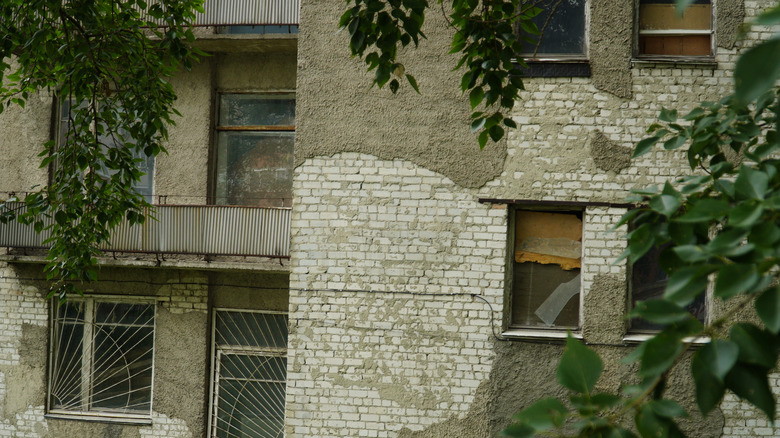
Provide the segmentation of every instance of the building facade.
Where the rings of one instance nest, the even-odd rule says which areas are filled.
[[[528,47],[526,88],[512,116],[520,128],[481,151],[469,130],[469,104],[457,89],[456,55],[447,55],[452,32],[438,9],[429,10],[422,45],[401,55],[408,71],[417,77],[422,94],[404,88],[395,95],[372,89],[362,61],[349,58],[346,35],[335,28],[345,3],[321,0],[290,2],[245,1],[260,10],[254,20],[201,19],[196,45],[212,55],[174,80],[181,117],[171,132],[168,153],[146,163],[149,176],[136,188],[158,206],[158,220],[137,228],[120,226],[102,260],[100,278],[83,297],[58,308],[45,299],[42,240],[20,225],[0,228],[0,424],[0,436],[19,437],[479,437],[496,436],[517,411],[544,396],[565,394],[554,377],[567,331],[575,334],[602,354],[606,368],[598,388],[614,391],[631,378],[632,368],[619,362],[652,328],[624,319],[634,300],[652,297],[663,283],[652,262],[632,269],[612,262],[625,250],[624,229],[611,230],[629,206],[624,202],[630,188],[659,184],[687,173],[687,162],[682,153],[658,150],[630,161],[631,149],[664,106],[683,112],[701,101],[717,99],[732,90],[731,73],[740,51],[773,32],[756,26],[740,39],[741,24],[774,3],[769,0],[697,0],[682,21],[674,16],[672,2],[657,0],[564,0],[538,48]],[[43,94],[23,108],[9,108],[0,117],[0,196],[7,198],[48,182],[48,170],[38,168],[38,146],[58,135],[72,105]],[[692,436],[748,437],[780,434],[757,412],[731,394],[707,419],[694,415],[684,424]],[[683,369],[670,376],[669,390],[692,410],[692,380]],[[694,309],[705,322],[723,310],[718,302],[706,298]]]

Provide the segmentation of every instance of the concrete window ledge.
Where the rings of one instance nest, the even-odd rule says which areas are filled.
[[[502,333],[502,338],[509,340],[565,340],[569,332],[558,330],[527,329],[510,329]],[[583,339],[581,332],[572,332],[572,336],[577,339]]]
[[[628,344],[637,344],[651,338],[655,334],[645,333],[636,333],[634,334],[628,334],[623,337],[623,341]],[[703,345],[707,344],[711,342],[711,338],[707,337],[687,337],[683,338],[683,342],[694,345]]]
[[[718,63],[714,57],[644,57],[640,58],[633,58],[630,65],[634,68],[688,68],[717,69]]]
[[[66,414],[54,412],[51,412],[44,415],[44,418],[48,419],[74,421],[110,423],[117,424],[146,426],[153,424],[151,418],[145,417],[129,417],[121,416],[97,415],[93,414],[85,415],[81,415],[72,413]]]

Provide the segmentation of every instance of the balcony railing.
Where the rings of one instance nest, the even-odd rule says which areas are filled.
[[[124,220],[112,232],[109,244],[102,247],[106,252],[138,252],[143,253],[253,256],[280,258],[289,258],[291,208],[276,208],[186,205],[156,205],[153,215],[156,219],[147,218],[144,224],[131,226]],[[39,234],[35,232],[32,225],[25,225],[14,221],[7,224],[0,224],[0,247],[21,248],[46,248],[44,242],[50,235],[45,229]],[[23,203],[15,203],[7,206],[20,212],[24,211]]]
[[[300,13],[300,0],[204,0],[204,13],[197,13],[194,25],[199,26],[268,25],[298,25]]]

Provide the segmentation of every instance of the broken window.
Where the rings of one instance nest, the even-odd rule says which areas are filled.
[[[49,412],[54,413],[92,415],[104,417],[114,415],[125,417],[135,417],[148,418],[151,413],[155,306],[151,304],[108,302],[86,299],[82,301],[69,301],[54,309],[49,390]]]
[[[659,264],[659,255],[666,247],[653,248],[633,264],[631,271],[631,282],[630,286],[631,302],[631,308],[635,307],[638,302],[659,298],[663,296],[669,277]],[[690,312],[701,322],[705,322],[707,311],[705,294],[700,294],[686,309]],[[662,326],[639,318],[630,320],[630,327],[632,331],[636,332],[661,330]]]
[[[515,210],[515,219],[511,318],[510,327],[562,327],[575,328],[579,327],[580,301],[580,275],[582,244],[582,212],[534,211]]]
[[[586,51],[586,23],[585,0],[538,0],[531,2],[523,2],[522,8],[526,8],[530,4],[543,10],[533,18],[532,22],[542,35],[535,35],[520,28],[521,37],[533,39],[534,42],[523,41],[522,55],[528,58],[584,58]]]
[[[638,55],[677,56],[708,56],[712,54],[713,45],[712,36],[712,6],[710,0],[694,0],[681,16],[677,11],[675,0],[639,0],[639,30]]]
[[[268,207],[282,207],[291,205],[293,164],[293,148],[295,124],[295,101],[293,93],[280,94],[224,94],[220,96],[217,132],[215,203],[221,205],[242,205]]]
[[[212,437],[281,438],[284,432],[285,393],[286,379],[287,315],[282,313],[229,310],[215,310],[214,364],[213,377]]]

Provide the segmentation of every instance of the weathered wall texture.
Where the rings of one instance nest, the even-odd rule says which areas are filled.
[[[49,419],[44,418],[48,340],[49,302],[44,298],[48,287],[42,279],[41,265],[13,265],[1,264],[0,269],[0,313],[4,316],[0,322],[0,436],[115,438],[188,437],[203,436],[206,422],[209,340],[207,305],[208,293],[208,276],[197,272],[121,269],[103,269],[101,282],[87,292],[104,295],[156,296],[158,300],[155,340],[155,381],[152,425],[138,426]]]
[[[347,32],[336,33],[338,20],[344,8],[344,3],[327,0],[310,0],[302,3],[298,56],[298,77],[296,151],[296,165],[308,158],[348,151],[368,153],[384,159],[402,158],[443,174],[464,187],[478,187],[498,176],[506,155],[506,143],[490,144],[478,154],[469,126],[469,108],[466,97],[459,91],[460,76],[451,70],[458,61],[457,55],[446,55],[452,36],[451,30],[436,7],[427,13],[424,31],[428,37],[416,50],[403,50],[400,59],[417,79],[422,94],[418,95],[407,84],[394,96],[387,89],[379,90],[370,87],[373,72],[366,72],[363,62],[349,57]]]
[[[14,104],[5,109],[0,116],[0,173],[0,200],[6,200],[10,192],[14,192],[20,197],[26,192],[34,190],[33,186],[39,185],[43,186],[48,183],[48,173],[46,168],[39,168],[40,162],[38,155],[43,149],[43,144],[51,138],[50,126],[52,117],[52,105],[53,97],[47,92],[31,95],[24,109]]]
[[[366,89],[370,79],[359,62],[348,60],[346,36],[331,32],[341,7],[328,1],[304,1],[299,51],[298,121],[290,285],[290,366],[287,420],[288,436],[338,436],[362,434],[381,437],[493,436],[513,413],[543,395],[561,393],[553,379],[561,342],[546,338],[541,345],[529,340],[495,341],[490,323],[500,332],[507,308],[509,212],[504,206],[478,203],[479,198],[622,203],[631,188],[657,184],[689,173],[683,153],[658,150],[632,161],[629,154],[663,106],[685,112],[702,100],[716,100],[732,89],[731,73],[738,51],[719,48],[713,65],[665,62],[632,64],[634,1],[590,1],[591,78],[530,78],[513,117],[520,126],[499,151],[478,151],[475,138],[461,132],[467,128],[466,104],[459,95],[457,75],[439,69],[452,65],[444,54],[449,36],[433,11],[421,50],[403,52],[407,69],[419,76],[423,98],[403,89],[398,96]],[[582,276],[581,335],[605,356],[606,368],[599,387],[614,390],[631,376],[631,369],[618,361],[634,345],[627,341],[628,273],[625,266],[610,264],[624,249],[623,230],[608,233],[625,209],[589,206],[584,208]],[[696,436],[718,436],[723,432],[746,437],[761,427],[742,406],[729,399],[708,418],[693,417],[684,427]],[[745,42],[730,43],[742,6],[740,1],[724,0],[716,2],[718,45],[739,48],[769,36],[768,29],[755,28]],[[686,369],[671,374],[669,390],[688,410],[695,410]],[[751,17],[772,1],[748,1],[743,11]],[[749,419],[740,425],[728,415]],[[431,104],[443,115],[433,118]]]
[[[590,32],[588,53],[591,66],[593,87],[623,98],[630,98],[632,94],[630,64],[632,53],[634,10],[635,0],[590,0]]]

